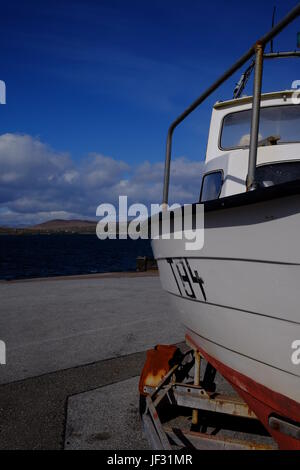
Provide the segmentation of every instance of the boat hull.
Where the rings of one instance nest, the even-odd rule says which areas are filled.
[[[293,344],[300,339],[300,253],[299,246],[300,218],[299,214],[300,198],[297,194],[277,199],[256,201],[252,204],[205,212],[204,248],[198,251],[187,251],[184,239],[156,240],[152,242],[154,254],[157,260],[163,287],[170,295],[174,309],[179,315],[189,339],[200,351],[232,384],[246,401],[276,440],[281,448],[300,448],[300,441],[270,428],[267,421],[272,413],[300,423],[300,365],[293,361]]]

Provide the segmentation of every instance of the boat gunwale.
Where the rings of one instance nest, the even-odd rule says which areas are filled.
[[[153,218],[153,223],[159,214],[159,221],[161,221],[162,215],[170,213],[171,217],[176,217],[177,214],[181,213],[183,208],[188,207],[196,208],[199,205],[204,205],[204,209],[205,213],[241,207],[263,202],[279,199],[286,197],[298,195],[300,194],[300,179],[291,181],[264,188],[258,188],[254,190],[228,196],[205,202],[200,202],[200,201],[188,204],[183,204],[179,207],[172,209],[172,206],[166,211],[148,217],[145,221],[151,224]]]

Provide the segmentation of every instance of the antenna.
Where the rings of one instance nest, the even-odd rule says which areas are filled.
[[[274,27],[275,21],[276,7],[275,5],[273,9],[272,22],[272,28]],[[270,52],[273,53],[273,39],[272,37],[270,44]]]

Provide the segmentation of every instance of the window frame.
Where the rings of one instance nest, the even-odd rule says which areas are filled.
[[[224,173],[223,169],[218,169],[216,170],[212,170],[204,174],[202,178],[200,194],[199,201],[200,203],[204,203],[217,200],[221,197],[220,196],[223,186],[224,182]],[[204,181],[206,177],[212,174],[217,174],[215,173],[220,173],[221,175],[221,182],[219,191],[217,197],[208,201],[202,201],[202,197],[203,191]]]
[[[221,144],[222,136],[224,128],[224,122],[226,118],[227,117],[232,114],[236,114],[252,110],[252,108],[251,107],[246,109],[237,111],[232,111],[228,113],[223,116],[219,132],[218,143],[218,147],[220,151],[226,152],[236,150],[249,150],[250,145],[246,146],[237,146],[233,147],[223,148]],[[261,106],[261,110],[264,109],[269,108],[290,107],[296,106],[298,105],[296,104],[291,103],[289,104],[283,104],[285,105],[276,104],[278,105]],[[282,142],[279,141],[276,145],[284,145],[295,144],[300,143],[300,140],[296,141]],[[251,125],[251,119],[250,121],[250,127],[249,131],[250,133]],[[300,104],[298,104],[299,107],[300,105]]]

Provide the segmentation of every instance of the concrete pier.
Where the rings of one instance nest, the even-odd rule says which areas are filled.
[[[167,296],[162,290],[158,276],[150,273],[138,274],[131,273],[54,278],[24,281],[0,282],[0,339],[6,343],[6,365],[0,364],[0,449],[148,449],[148,443],[143,433],[138,411],[139,399],[137,384],[146,356],[146,350],[157,344],[180,343],[184,338],[184,333],[178,321]],[[230,394],[232,388],[217,374],[218,387]],[[263,435],[261,442],[266,442]]]
[[[175,343],[183,340],[183,332],[173,312],[167,296],[161,289],[159,278],[155,275],[113,275],[80,276],[69,278],[56,278],[0,283],[1,312],[0,319],[0,339],[6,342],[7,356],[7,365],[0,365],[0,449],[39,449],[80,448],[111,448],[116,445],[120,448],[147,448],[147,444],[143,437],[137,412],[138,404],[136,388],[136,381],[144,362],[146,350],[158,343]],[[118,395],[118,384],[110,392],[109,385],[124,382],[127,395],[131,396],[131,419],[127,428],[115,444],[114,437],[97,431],[97,423],[86,421],[82,439],[72,433],[72,421],[78,422],[77,409],[79,414],[83,406],[78,404],[82,397],[85,404],[88,391],[98,389],[88,400],[89,410],[95,407],[104,406],[108,399],[115,400]],[[124,395],[118,402],[120,407],[126,401]],[[120,422],[127,422],[123,415],[118,413]],[[73,442],[65,440],[71,436]],[[71,421],[67,424],[67,415]]]
[[[81,278],[47,279],[22,282],[8,282],[0,284],[1,311],[0,320],[0,339],[6,342],[7,364],[0,369],[0,383],[6,383],[102,360],[121,356],[145,350],[157,343],[171,343],[182,338],[181,330],[171,309],[168,297],[162,290],[158,276],[118,277],[104,277],[94,278],[81,276]]]

